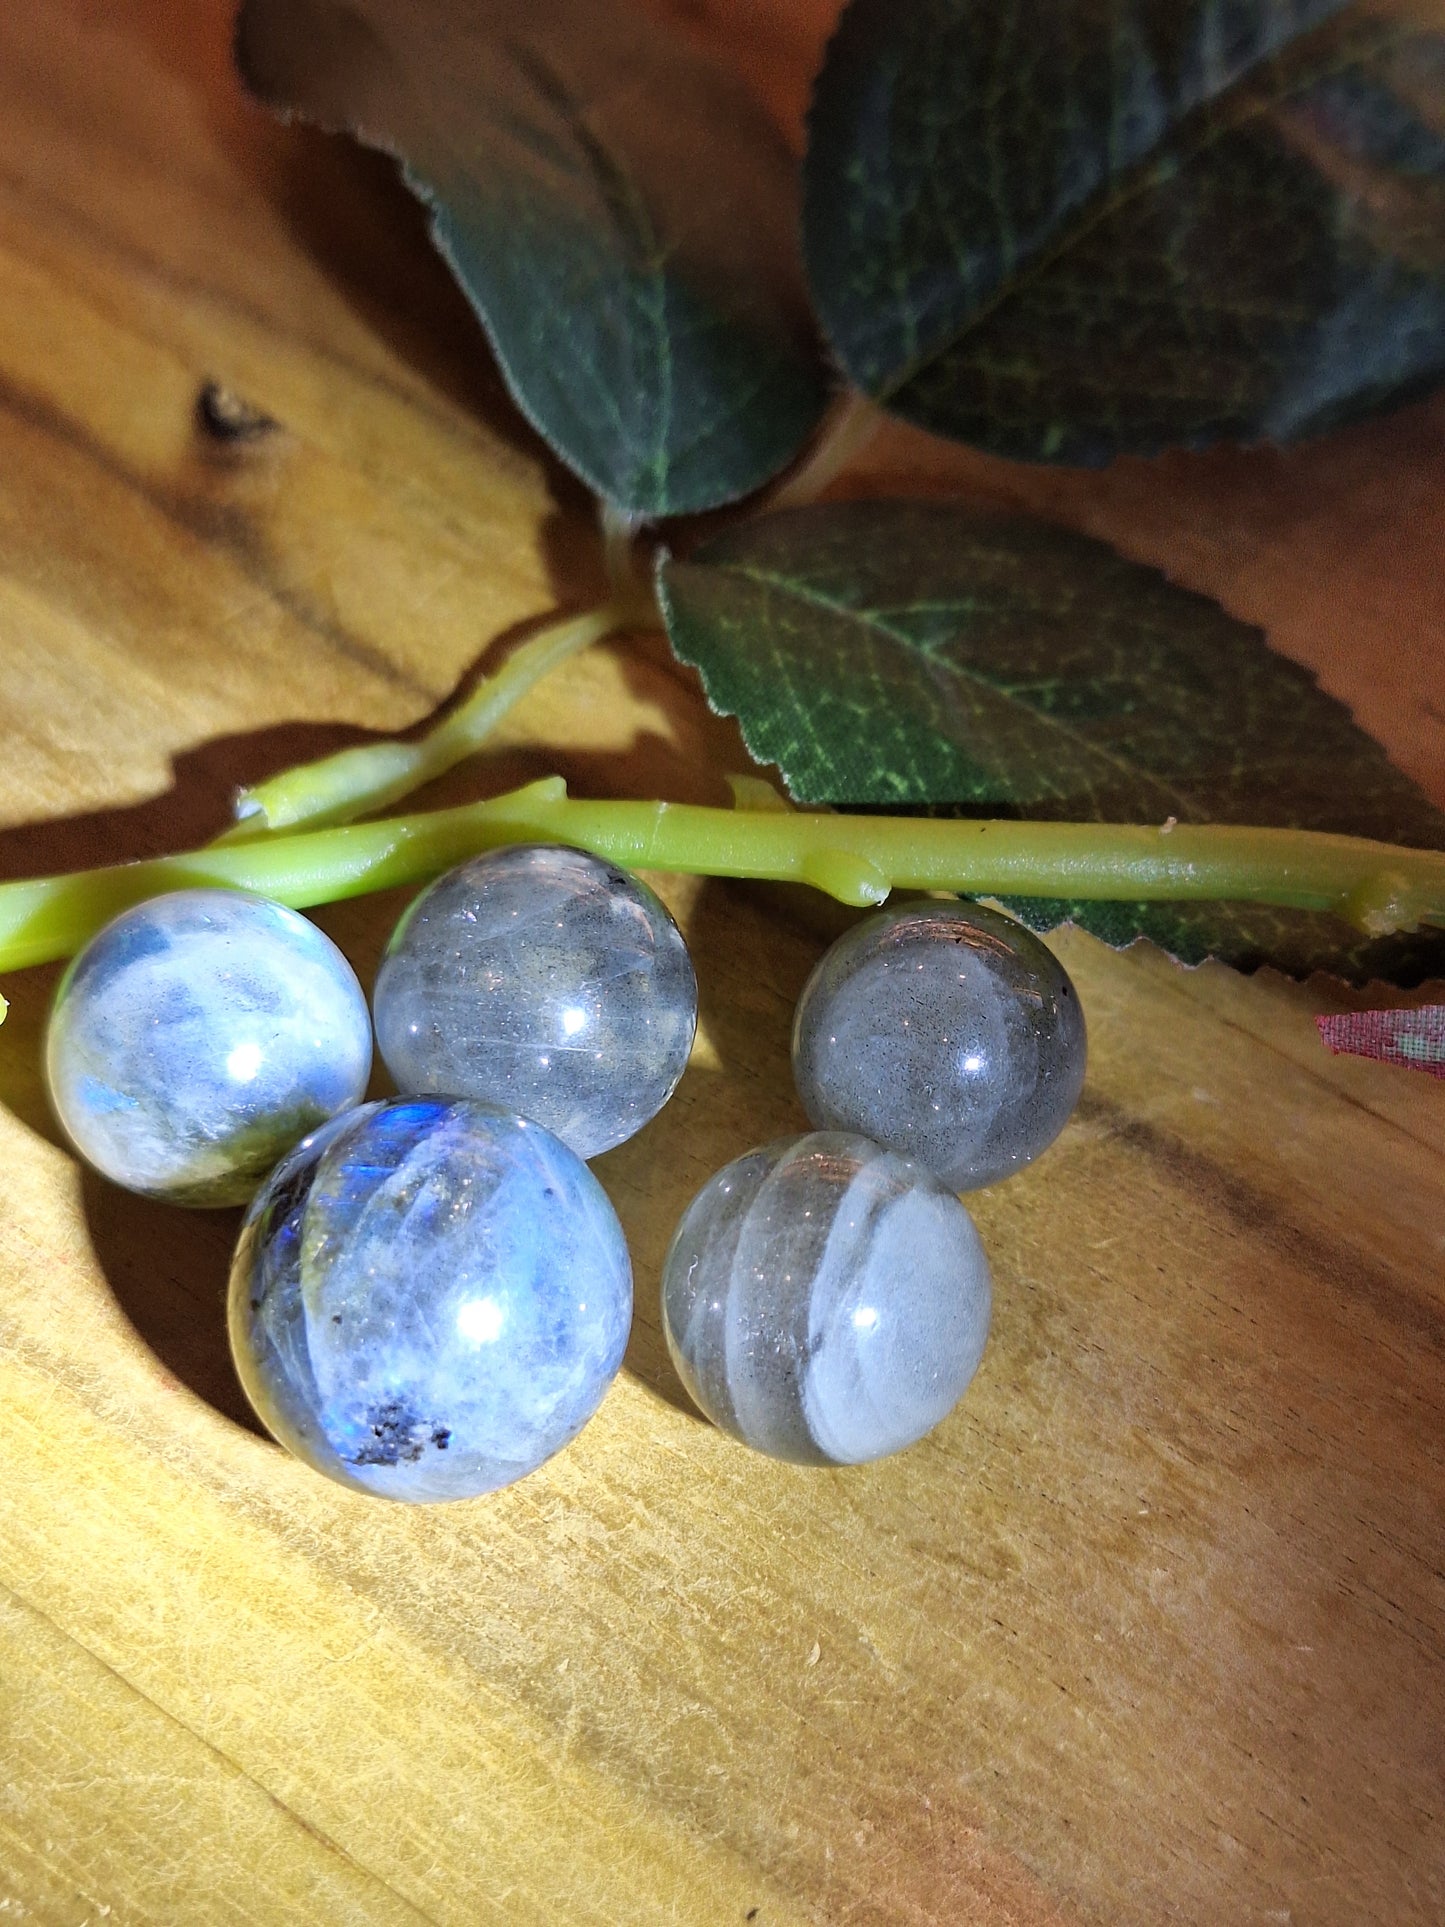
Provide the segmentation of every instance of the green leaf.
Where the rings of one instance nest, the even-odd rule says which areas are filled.
[[[920,425],[1013,458],[1090,463],[1220,438],[1295,440],[1414,394],[1445,376],[1445,43],[1438,0],[1052,0],[852,0],[832,41],[813,101],[805,176],[804,250],[816,304],[832,343],[856,386]]]
[[[407,181],[432,210],[434,237],[482,320],[517,403],[565,461],[603,498],[637,519],[704,510],[753,491],[788,462],[817,423],[826,390],[796,249],[797,171],[774,126],[741,83],[674,31],[607,0],[246,0],[237,29],[237,58],[250,88],[278,110],[341,129],[401,159]]]
[[[1230,822],[1320,829],[1430,848],[1445,848],[1445,819],[1305,670],[1268,651],[1260,632],[1095,541],[1040,522],[948,504],[893,501],[832,504],[748,521],[660,568],[659,587],[670,636],[679,658],[698,668],[714,708],[737,716],[754,759],[778,765],[798,800],[964,815],[1125,822]],[[1071,919],[1118,946],[1145,935],[1188,963],[1214,956],[1245,969],[1269,962],[1296,975],[1323,968],[1351,978],[1445,976],[1445,932],[1370,940],[1332,916],[1242,905],[1032,902],[1019,907],[1038,929]]]

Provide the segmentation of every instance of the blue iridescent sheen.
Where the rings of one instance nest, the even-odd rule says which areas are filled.
[[[320,1128],[281,1164],[248,1211],[233,1264],[229,1300],[230,1343],[244,1389],[272,1435],[312,1467],[349,1486],[412,1503],[465,1498],[491,1491],[529,1473],[573,1438],[595,1411],[621,1362],[632,1317],[631,1271],[625,1240],[606,1194],[583,1162],[547,1130],[502,1108],[474,1100],[413,1097],[364,1106]]]
[[[363,1096],[371,1066],[371,1029],[364,993],[343,954],[319,928],[287,907],[243,893],[198,887],[135,905],[106,926],[75,959],[58,988],[47,1033],[46,1066],[52,1105],[76,1149],[103,1174],[131,1190],[180,1204],[220,1205],[244,1202],[281,1156],[310,1130]]]

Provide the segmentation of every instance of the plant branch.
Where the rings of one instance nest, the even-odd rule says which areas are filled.
[[[871,442],[886,418],[884,412],[863,392],[850,389],[839,399],[827,419],[822,432],[801,464],[782,480],[765,502],[766,512],[802,507],[816,501],[862,449]]]
[[[657,611],[636,588],[590,611],[550,622],[521,645],[495,675],[487,678],[423,737],[413,742],[391,741],[360,745],[291,769],[240,793],[236,803],[237,823],[216,840],[218,845],[240,844],[277,831],[315,830],[345,824],[389,806],[476,752],[501,719],[549,672],[595,643],[623,629],[657,622]]]
[[[649,620],[655,624],[659,619],[650,578],[651,570],[639,570],[637,544],[641,521],[604,498],[598,503],[598,520],[603,552],[603,560],[612,601],[632,607],[647,606]]]
[[[880,904],[892,888],[1125,900],[1247,900],[1336,913],[1372,935],[1445,922],[1445,854],[1313,832],[1220,825],[1147,826],[926,819],[753,808],[729,809],[655,802],[571,799],[556,776],[484,802],[370,823],[202,849],[191,854],[0,887],[0,969],[16,969],[68,956],[117,912],[152,895],[197,884],[247,889],[299,908],[422,881],[489,847],[518,842],[560,842],[583,847],[627,867],[809,883],[854,906]]]

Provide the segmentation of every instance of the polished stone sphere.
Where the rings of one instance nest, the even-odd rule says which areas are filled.
[[[686,1065],[696,1025],[696,981],[686,945],[670,915],[651,890],[621,869],[585,852],[558,846],[513,846],[478,856],[438,880],[414,902],[390,940],[374,989],[377,1045],[401,1091],[472,1096],[503,1104],[545,1125],[582,1157],[592,1157],[632,1136],[667,1103]]]
[[[101,930],[74,960],[59,985],[47,1030],[46,1065],[52,1107],[77,1151],[101,1173],[135,1192],[180,1204],[221,1205],[245,1202],[276,1161],[310,1130],[362,1097],[371,1066],[371,1027],[364,994],[346,958],[320,929],[292,910],[255,896],[196,887],[134,905]]]
[[[621,1363],[632,1315],[631,1271],[625,1240],[606,1194],[583,1162],[543,1128],[506,1110],[477,1101],[417,1097],[370,1104],[322,1126],[280,1165],[247,1213],[230,1276],[229,1319],[233,1356],[245,1391],[270,1432],[308,1465],[353,1488],[407,1502],[475,1497],[523,1477],[568,1443],[594,1413]]]
[[[792,1046],[795,1083],[805,1111],[817,1129],[856,1131],[928,1165],[955,1190],[970,1190],[1001,1180],[1027,1165],[1056,1139],[1077,1102],[1085,1074],[1086,1032],[1078,996],[1063,966],[1033,934],[1011,918],[970,902],[922,901],[867,917],[833,945],[815,968],[796,1007]]]
[[[927,1169],[855,1135],[827,1132],[777,1141],[725,1166],[693,1199],[677,1229],[664,1264],[662,1306],[666,1341],[684,1386],[707,1417],[741,1441],[776,1458],[811,1464],[854,1464],[884,1456],[916,1442],[947,1416],[973,1377],[985,1347],[991,1304],[990,1270],[981,1243],[964,1205]]]

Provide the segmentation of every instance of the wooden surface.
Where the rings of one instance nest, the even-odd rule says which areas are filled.
[[[625,1371],[583,1438],[545,1470],[489,1502],[409,1512],[348,1495],[287,1460],[248,1421],[225,1354],[220,1300],[235,1217],[151,1208],[79,1173],[47,1116],[35,1061],[52,972],[13,976],[0,1063],[0,1922],[692,1922],[1437,1922],[1445,1913],[1442,1755],[1445,1084],[1322,1052],[1310,1019],[1346,996],[1059,940],[1085,998],[1094,1049],[1079,1116],[1039,1167],[976,1201],[998,1280],[991,1349],[963,1408],[924,1446],[876,1467],[826,1473],[773,1465],[728,1443],[688,1411],[660,1348],[655,1299],[660,1253],[685,1198],[722,1161],[801,1122],[786,1070],[790,1004],[839,913],[801,893],[663,882],[695,945],[704,1010],[696,1060],[668,1112],[598,1167],[633,1241],[640,1312]],[[429,712],[495,637],[597,587],[588,506],[519,423],[408,199],[375,160],[252,111],[229,75],[223,5],[55,0],[0,9],[0,868],[10,876],[186,845],[219,827],[234,783]],[[1270,625],[1445,803],[1445,407],[1438,401],[1315,446],[1040,477],[889,431],[847,486],[971,488],[1039,504]],[[739,745],[653,639],[585,657],[514,716],[498,753],[445,792],[561,769],[578,790],[721,799]],[[731,47],[792,125],[828,19],[813,0],[709,0],[689,17]],[[227,450],[197,429],[196,394],[220,379],[279,425]],[[324,917],[366,971],[399,906],[377,900]]]

